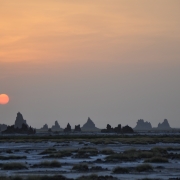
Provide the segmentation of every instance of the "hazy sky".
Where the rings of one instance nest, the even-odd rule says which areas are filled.
[[[51,127],[56,119],[63,128],[69,123],[74,127],[75,123],[84,125],[89,115],[98,128],[105,128],[108,122],[114,127],[119,124],[135,126],[138,119],[143,119],[151,122],[153,127],[167,118],[172,127],[180,127],[180,0],[174,0],[25,0],[0,0],[0,93],[6,93],[11,97],[8,105],[0,105],[0,123],[13,124],[19,110],[30,125],[39,128],[46,123]]]

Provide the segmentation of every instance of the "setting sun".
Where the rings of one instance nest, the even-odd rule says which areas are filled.
[[[0,104],[7,104],[9,101],[9,96],[5,94],[0,94]]]

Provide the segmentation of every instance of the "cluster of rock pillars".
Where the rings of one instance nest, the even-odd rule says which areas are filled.
[[[21,134],[34,134],[36,133],[36,129],[32,128],[30,125],[30,128],[26,122],[26,120],[24,120],[22,115],[19,111],[17,114],[17,116],[15,122],[15,124],[11,126],[7,126],[7,128],[3,131],[1,132],[7,134],[12,134],[16,133]]]
[[[50,129],[46,123],[41,129],[37,129],[33,128],[27,124],[26,120],[25,120],[20,112],[18,112],[17,115],[14,125],[10,126],[4,125],[6,124],[0,124],[0,132],[6,134],[11,134],[15,133],[24,134],[34,134],[38,131],[39,132],[63,132],[67,133],[72,132],[81,132],[81,131],[109,133],[133,133],[135,129],[136,130],[151,130],[153,129],[150,122],[146,122],[142,119],[138,120],[136,127],[134,129],[128,126],[121,127],[121,124],[114,128],[112,127],[108,123],[106,129],[103,129],[101,130],[95,126],[94,122],[89,118],[88,119],[86,123],[81,127],[79,126],[81,125],[75,125],[75,127],[73,130],[68,122],[66,129],[62,129],[57,121],[55,121],[55,125],[53,125]],[[157,128],[156,129],[162,130],[166,130],[171,129],[167,119],[165,119],[163,123],[159,123]]]
[[[150,122],[146,122],[142,119],[139,119],[137,122],[137,124],[135,128],[133,129],[136,130],[170,130],[171,128],[169,124],[167,119],[163,119],[165,120],[163,122],[158,124],[158,127],[153,128]]]

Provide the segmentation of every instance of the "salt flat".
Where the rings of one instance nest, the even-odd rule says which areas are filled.
[[[31,175],[47,175],[51,176],[59,174],[63,175],[67,178],[71,178],[75,179],[81,176],[86,175],[96,174],[100,176],[110,175],[118,179],[135,179],[152,178],[167,179],[180,177],[180,156],[177,155],[180,154],[180,147],[179,143],[168,143],[160,142],[152,144],[140,144],[136,143],[134,144],[121,142],[120,139],[115,139],[111,138],[111,141],[106,143],[95,143],[91,140],[85,139],[82,140],[70,138],[70,140],[65,140],[61,139],[61,141],[55,140],[44,140],[37,142],[30,141],[4,142],[4,141],[0,143],[0,157],[6,157],[6,159],[1,158],[0,163],[1,167],[0,174],[2,176],[13,176],[20,175],[24,178]],[[114,154],[120,154],[125,155],[127,151],[132,151],[130,156],[134,153],[150,153],[154,151],[154,149],[158,151],[157,154],[160,153],[160,156],[168,158],[168,162],[151,162],[147,163],[152,166],[153,170],[148,170],[141,172],[137,172],[136,169],[137,165],[146,164],[143,162],[149,158],[143,157],[136,157],[131,159],[127,159],[114,158],[108,161],[108,156],[112,156]],[[3,165],[9,163],[21,163],[25,165],[27,169],[21,169],[3,170]],[[43,162],[51,162],[55,160],[61,163],[61,167],[41,167],[39,164]],[[129,169],[129,173],[114,173],[113,169],[119,166],[120,167]],[[85,164],[88,166],[88,170],[79,169],[74,171],[73,166],[79,164]],[[103,153],[104,150],[113,151],[109,153]],[[159,152],[165,150],[162,154]],[[21,159],[22,155],[25,157]]]

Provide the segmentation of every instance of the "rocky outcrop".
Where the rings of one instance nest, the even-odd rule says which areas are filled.
[[[0,132],[5,131],[7,129],[7,125],[3,124],[0,124]]]
[[[136,130],[151,130],[152,128],[151,123],[146,121],[146,123],[143,119],[139,119],[137,122],[137,124],[135,128],[133,129]]]
[[[58,121],[55,121],[55,125],[52,126],[51,131],[63,131],[63,129],[59,127],[61,126],[59,125]]]
[[[36,132],[37,131],[30,126],[29,128],[27,124],[22,124],[22,127],[20,128],[16,127],[16,129],[14,125],[10,126],[8,126],[6,130],[1,133],[5,134],[35,134]]]
[[[134,132],[132,128],[128,126],[128,125],[122,128],[121,129],[121,125],[120,123],[117,127],[113,128],[112,129],[111,125],[107,124],[107,128],[106,129],[102,129],[101,132],[104,133],[133,133]]]
[[[47,124],[46,124],[39,130],[42,131],[48,131],[49,129]]]
[[[108,132],[114,132],[114,129],[110,126],[112,125],[107,124],[107,127],[106,128]]]
[[[95,128],[95,125],[93,121],[88,117],[88,119],[86,123],[84,124],[82,128],[88,128],[86,129],[91,128]]]
[[[121,124],[118,125],[118,126],[114,128],[114,131],[117,133],[121,133],[122,129],[121,128]]]
[[[157,129],[162,130],[167,130],[172,128],[170,126],[167,119],[163,119],[165,120],[161,123],[159,123]]]
[[[134,133],[134,131],[130,126],[126,125],[126,126],[122,128],[122,133]]]
[[[112,126],[108,124],[107,125],[106,129],[102,129],[101,132],[104,133],[114,133],[114,131],[115,133],[114,128],[110,127]]]
[[[15,122],[15,124],[11,126],[7,126],[6,130],[5,130],[1,133],[8,134],[17,134],[15,133],[20,134],[35,134],[36,132],[36,130],[30,126],[30,128],[27,124],[25,119],[24,121],[22,114],[19,112],[18,111],[17,116]]]
[[[17,115],[14,126],[16,128],[21,128],[23,124],[26,124],[27,126],[26,120],[24,120],[22,115],[19,111],[17,114]]]
[[[64,132],[71,132],[71,127],[69,123],[68,122],[66,129],[65,127]]]
[[[94,122],[88,117],[88,119],[86,123],[82,126],[81,130],[84,131],[93,131],[91,132],[95,131],[99,131],[101,130],[96,127],[95,126]]]
[[[81,130],[80,125],[75,125],[74,133],[75,132],[81,132]]]

